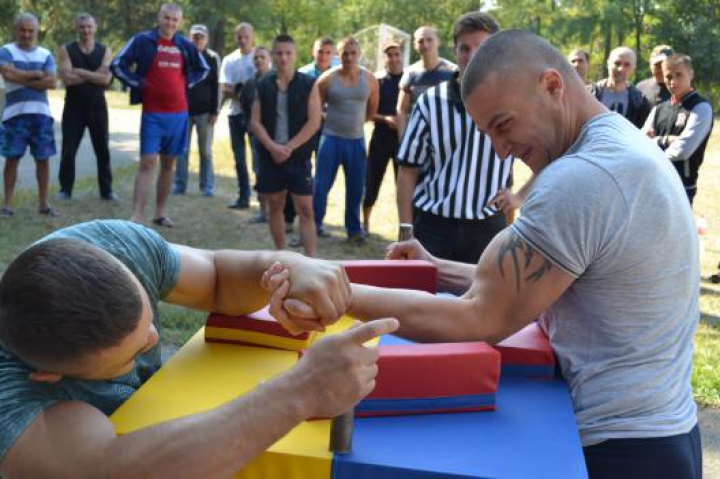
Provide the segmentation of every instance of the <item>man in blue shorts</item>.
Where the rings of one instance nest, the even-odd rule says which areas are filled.
[[[37,37],[39,26],[37,18],[30,13],[23,13],[17,17],[14,23],[15,42],[4,45],[0,50],[0,73],[6,82],[5,91],[6,103],[2,117],[3,127],[2,155],[6,157],[4,173],[4,204],[0,212],[0,217],[5,218],[13,217],[14,211],[13,197],[19,161],[29,146],[36,163],[39,201],[39,214],[49,216],[57,216],[57,212],[48,204],[49,166],[48,158],[56,153],[52,118],[48,103],[47,90],[55,87],[56,77],[56,68],[51,52],[37,45]]]
[[[209,71],[209,67],[193,43],[181,35],[176,34],[182,22],[182,9],[176,4],[164,4],[159,11],[157,28],[137,34],[126,44],[112,63],[113,72],[125,84],[131,88],[131,104],[142,103],[143,108],[140,138],[140,162],[135,184],[131,221],[145,223],[145,206],[150,192],[153,171],[159,155],[160,165],[156,190],[156,210],[153,223],[160,226],[173,227],[173,221],[164,214],[167,199],[173,184],[175,158],[187,154],[188,142],[188,117],[187,90],[203,80]]]
[[[289,35],[280,35],[273,42],[273,62],[276,69],[265,75],[258,83],[256,100],[252,107],[251,128],[258,141],[259,161],[257,190],[267,200],[269,215],[269,226],[276,248],[283,249],[285,245],[284,207],[289,193],[299,215],[300,233],[306,256],[316,255],[316,235],[313,211],[313,183],[311,159],[315,135],[320,126],[321,118],[321,107],[319,93],[313,89],[314,79],[295,70],[297,52],[294,40]]]

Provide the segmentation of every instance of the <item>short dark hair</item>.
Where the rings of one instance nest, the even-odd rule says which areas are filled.
[[[693,70],[692,60],[690,56],[680,53],[673,53],[666,58],[663,62],[672,67],[678,66],[682,66],[689,70]]]
[[[138,287],[122,264],[105,251],[82,240],[59,238],[42,241],[32,246],[19,255],[8,267],[0,282],[0,341],[8,350],[33,366],[40,368],[44,365],[80,360],[93,353],[114,346],[137,328],[142,311],[142,300]]]
[[[500,28],[498,22],[491,16],[485,13],[473,11],[462,15],[455,23],[453,29],[453,40],[456,45],[457,43],[458,37],[463,34],[476,32],[479,31],[484,31],[490,34],[494,34],[498,32]]]
[[[335,42],[331,37],[325,36],[326,37],[321,37],[316,39],[314,43],[314,45],[319,44],[319,46],[330,46],[335,47]]]
[[[585,59],[585,61],[589,63],[590,59],[589,54],[585,49],[581,48],[577,48],[573,50],[568,54],[568,58],[574,55],[578,54],[582,55]]]
[[[295,46],[295,42],[293,38],[293,37],[288,34],[278,34],[273,41],[273,51],[278,43],[289,43]]]
[[[464,72],[461,87],[462,99],[466,100],[473,92],[476,87],[487,79],[492,73],[497,72],[505,78],[512,78],[520,73],[529,74],[549,68],[553,68],[559,71],[565,80],[572,78],[580,81],[576,71],[570,64],[564,56],[545,39],[531,32],[520,30],[505,30],[491,36],[477,48]]]

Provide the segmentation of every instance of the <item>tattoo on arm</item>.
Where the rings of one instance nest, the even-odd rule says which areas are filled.
[[[498,265],[501,275],[505,278],[504,260],[509,255],[512,259],[512,265],[516,280],[516,290],[520,292],[521,278],[525,274],[524,281],[538,282],[551,268],[551,264],[546,258],[542,257],[542,264],[534,270],[530,270],[530,265],[535,253],[534,249],[520,238],[516,233],[511,232],[509,237],[501,244],[498,256]]]

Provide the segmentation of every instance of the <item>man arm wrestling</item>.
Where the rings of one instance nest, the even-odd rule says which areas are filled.
[[[60,230],[27,249],[9,265],[0,284],[0,423],[0,474],[7,479],[19,477],[189,477],[230,477],[305,418],[334,416],[348,410],[375,386],[377,351],[361,345],[372,337],[396,329],[395,319],[381,320],[319,341],[294,368],[217,409],[143,429],[124,436],[117,436],[107,417],[160,368],[157,302],[161,300],[180,305],[238,315],[267,304],[267,295],[258,285],[261,273],[279,259],[301,272],[285,292],[324,310],[328,321],[346,310],[349,300],[348,280],[340,268],[291,254],[229,251],[207,251],[169,244],[153,231],[124,221],[95,221]]]

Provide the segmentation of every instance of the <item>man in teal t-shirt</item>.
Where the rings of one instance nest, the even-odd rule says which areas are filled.
[[[276,262],[293,265],[304,273],[289,278],[292,286],[290,294],[323,309],[329,322],[349,309],[350,287],[343,269],[337,266],[285,252],[210,251],[169,244],[152,230],[126,221],[93,221],[57,231],[28,248],[9,265],[0,283],[0,475],[6,479],[18,477],[170,477],[229,477],[303,420],[312,417],[330,417],[347,411],[373,388],[378,351],[361,346],[366,340],[396,328],[395,320],[384,320],[320,341],[294,369],[217,409],[117,437],[107,417],[160,368],[158,301],[164,301],[188,307],[234,315],[257,310],[269,301],[260,283],[264,272]]]

